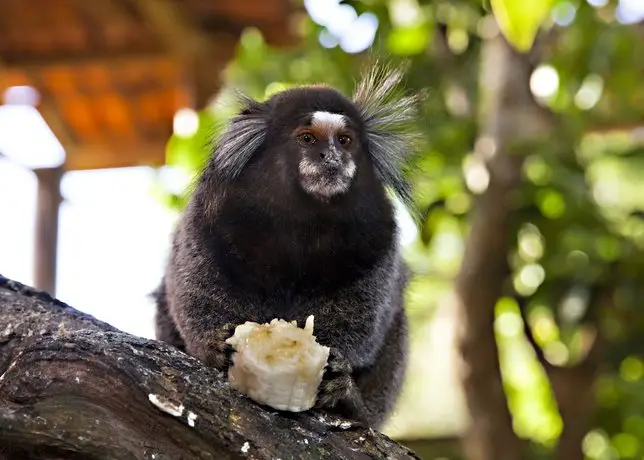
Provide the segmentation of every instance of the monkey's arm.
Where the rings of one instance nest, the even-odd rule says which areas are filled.
[[[328,366],[321,385],[317,406],[321,408],[332,408],[336,411],[375,428],[381,425],[391,410],[403,381],[407,359],[407,319],[401,305],[385,335],[385,340],[377,351],[376,361],[364,368],[355,368],[336,348],[332,348]]]
[[[165,285],[165,281],[163,279],[160,285],[152,294],[157,306],[155,317],[155,333],[156,339],[169,344],[185,352],[185,344],[178,331],[168,309],[167,297]]]
[[[349,416],[373,425],[379,424],[390,410],[403,378],[407,347],[407,321],[404,309],[403,295],[408,276],[407,268],[400,259],[395,258],[381,266],[369,276],[352,286],[319,310],[322,315],[318,321],[318,341],[331,347],[331,354],[319,397],[321,407],[333,407]]]
[[[224,371],[230,362],[231,348],[225,342],[234,332],[236,326],[247,321],[252,321],[255,317],[250,304],[235,296],[222,285],[216,274],[204,269],[196,271],[182,265],[180,270],[169,270],[166,279],[166,289],[169,315],[184,343],[187,353],[197,358],[206,364]],[[201,273],[195,277],[193,273]]]
[[[407,362],[408,339],[407,316],[401,305],[396,315],[374,364],[362,369],[358,369],[353,375],[362,395],[366,407],[370,415],[372,427],[378,427],[384,422],[391,411],[395,403],[404,379]]]

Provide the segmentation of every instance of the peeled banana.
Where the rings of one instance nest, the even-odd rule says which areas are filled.
[[[298,412],[307,410],[314,406],[329,354],[329,348],[318,344],[313,334],[314,316],[308,316],[304,328],[298,328],[296,321],[288,322],[281,319],[273,319],[270,323],[262,324],[247,322],[236,327],[234,335],[226,341],[235,349],[232,358],[232,363],[228,371],[228,379],[231,387],[246,395],[257,402],[279,410]]]

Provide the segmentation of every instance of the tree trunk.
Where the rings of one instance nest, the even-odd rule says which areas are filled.
[[[463,438],[464,450],[469,460],[519,460],[524,458],[520,441],[513,431],[512,422],[503,387],[494,330],[495,306],[501,294],[507,274],[507,259],[512,239],[512,198],[520,183],[523,153],[515,151],[518,145],[546,136],[550,129],[550,119],[534,101],[529,88],[529,81],[532,69],[529,57],[513,51],[498,32],[494,37],[488,38],[483,46],[481,62],[480,105],[481,131],[474,158],[488,175],[475,204],[470,230],[466,239],[463,262],[455,283],[455,303],[457,311],[457,347],[460,354],[461,377],[470,418],[470,424]]]
[[[0,276],[0,459],[171,459],[320,459],[419,458],[410,451],[371,429],[358,427],[355,423],[321,412],[287,413],[270,410],[230,390],[224,375],[202,365],[199,361],[164,343],[132,336],[63,304],[46,294]]]

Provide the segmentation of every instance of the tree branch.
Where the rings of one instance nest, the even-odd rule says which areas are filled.
[[[322,412],[282,413],[265,408],[231,391],[223,375],[202,365],[199,361],[164,343],[132,336],[52,298],[47,294],[0,276],[0,459],[9,458],[13,460],[53,458],[78,459],[232,459],[241,458],[264,459],[352,459],[385,458],[408,459],[418,458],[410,451],[371,429],[361,428],[352,422]]]
[[[558,366],[548,361],[541,347],[537,342],[532,332],[526,313],[527,300],[521,296],[515,295],[521,314],[526,338],[532,347],[550,382],[552,390],[563,424],[563,430],[557,446],[557,458],[563,460],[583,460],[582,442],[590,427],[590,417],[593,407],[593,392],[595,380],[601,364],[603,344],[603,338],[599,324],[594,324],[595,336],[584,357],[580,362],[570,366]],[[609,300],[613,291],[611,287],[594,285],[591,292],[589,309],[593,309]]]
[[[514,298],[518,305],[523,325],[524,334],[527,340],[534,352],[537,359],[547,372],[553,364],[547,360],[543,348],[538,343],[532,331],[527,315],[527,299],[515,293]]]
[[[518,305],[524,328],[524,335],[531,346],[538,360],[549,374],[567,372],[567,371],[576,372],[583,372],[587,374],[594,374],[596,370],[597,364],[601,359],[602,339],[598,325],[594,323],[595,335],[583,358],[579,362],[569,366],[561,366],[551,363],[545,356],[544,350],[538,343],[532,331],[527,315],[527,299],[522,296],[515,295],[514,298]],[[603,297],[605,295],[597,293],[596,295]]]

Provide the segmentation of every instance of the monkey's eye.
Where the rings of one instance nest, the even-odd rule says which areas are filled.
[[[304,133],[298,136],[298,137],[301,142],[305,144],[311,144],[315,143],[316,139],[311,133]]]
[[[341,135],[338,137],[338,141],[340,144],[345,146],[350,144],[352,140],[350,136],[346,135]]]

